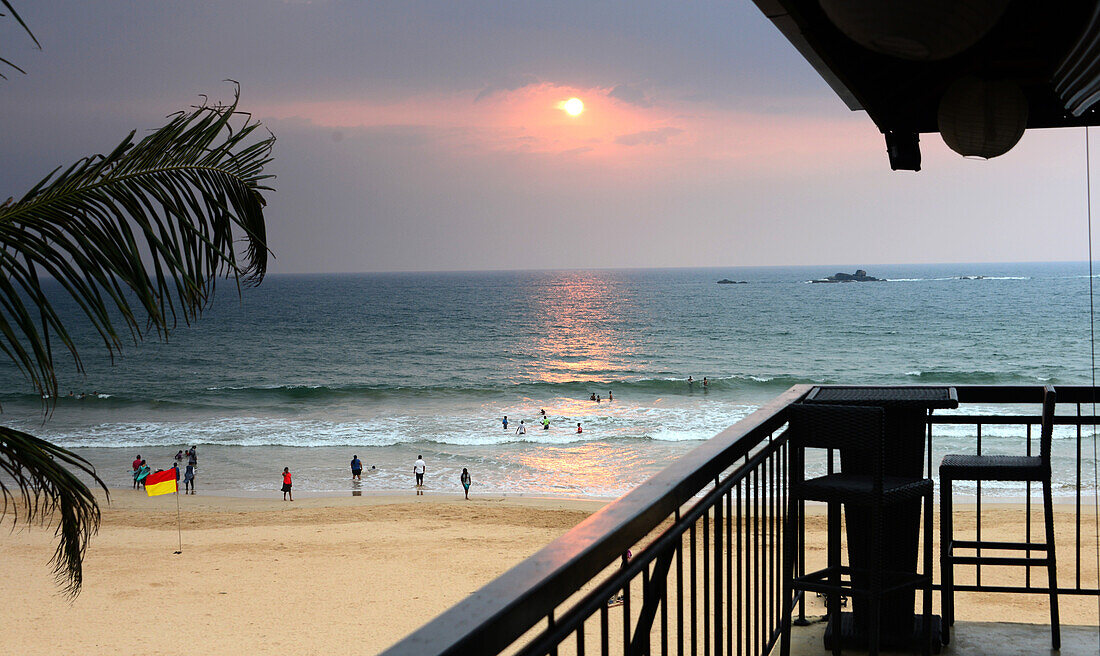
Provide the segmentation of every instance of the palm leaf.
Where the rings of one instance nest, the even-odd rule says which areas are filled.
[[[7,9],[8,13],[19,23],[34,42],[40,50],[41,46],[37,39],[15,9],[8,0],[0,0],[0,5]],[[25,74],[24,70],[15,64],[8,60],[0,57],[0,64],[4,64],[20,72]],[[6,79],[6,77],[0,72],[0,79]],[[7,15],[0,12],[0,17]]]
[[[56,399],[55,343],[70,354],[79,372],[84,368],[67,322],[88,320],[112,357],[121,347],[125,333],[136,343],[151,329],[163,338],[180,318],[189,323],[206,307],[219,277],[231,278],[238,284],[258,284],[266,272],[268,256],[263,211],[269,176],[264,174],[275,136],[255,132],[261,125],[237,110],[238,89],[231,105],[203,105],[171,116],[168,124],[135,143],[133,132],[109,154],[85,157],[66,169],[53,171],[17,201],[0,204],[0,346],[44,398]],[[25,502],[29,519],[42,518],[60,510],[58,534],[62,538],[53,563],[74,594],[82,582],[80,565],[87,538],[98,524],[98,505],[88,489],[77,478],[61,476],[65,464],[83,469],[102,487],[103,483],[86,462],[74,454],[17,431],[0,428],[0,468],[13,476]],[[47,292],[41,283],[48,276],[81,311],[64,317],[54,306],[58,291]],[[5,513],[13,496],[4,487]]]
[[[268,254],[263,213],[265,182],[273,176],[263,174],[275,138],[269,134],[259,139],[255,133],[260,124],[237,112],[237,96],[229,106],[203,106],[173,115],[169,123],[135,144],[133,132],[109,154],[85,157],[64,171],[55,170],[18,200],[0,207],[0,348],[11,357],[42,395],[57,396],[53,341],[60,342],[83,372],[80,356],[66,324],[43,289],[41,277],[53,278],[77,305],[99,335],[112,358],[123,343],[118,324],[137,342],[150,327],[162,336],[181,318],[187,323],[205,308],[219,276],[225,275],[245,284],[259,283],[266,271]]]
[[[100,511],[92,491],[73,474],[70,468],[79,469],[92,477],[107,494],[107,489],[86,460],[50,443],[23,432],[0,426],[0,469],[19,491],[18,496],[0,475],[0,493],[4,500],[3,513],[6,517],[10,511],[14,523],[22,510],[27,521],[60,515],[55,533],[60,540],[51,563],[61,585],[73,596],[79,591],[82,581],[82,561],[90,536],[98,531]]]

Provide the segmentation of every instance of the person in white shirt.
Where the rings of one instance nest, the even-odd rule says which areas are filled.
[[[426,464],[421,455],[418,455],[418,458],[414,464],[414,473],[417,487],[422,487],[424,475],[426,468]]]
[[[527,434],[526,433],[526,429],[525,424],[523,419],[520,423],[516,430],[516,434],[521,435]]]

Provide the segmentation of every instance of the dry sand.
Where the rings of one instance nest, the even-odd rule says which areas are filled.
[[[55,545],[52,532],[35,526],[0,537],[0,591],[6,607],[0,615],[0,652],[7,654],[132,654],[158,652],[209,654],[257,653],[262,654],[377,653],[559,536],[603,504],[594,501],[518,498],[482,498],[469,501],[449,496],[369,496],[340,498],[258,499],[206,496],[182,496],[183,553],[177,556],[176,499],[172,495],[152,498],[130,490],[117,490],[104,511],[102,528],[86,555],[84,592],[72,603],[58,593],[47,563]],[[992,619],[1047,623],[1045,598],[998,594],[960,593],[957,602],[959,620]],[[984,526],[989,535],[1020,533],[1022,509],[1005,505],[984,509]],[[1059,506],[1062,585],[1073,584],[1072,507]],[[1061,597],[1063,624],[1096,624],[1096,597]],[[1085,529],[1084,586],[1096,585],[1094,545],[1090,513]],[[824,522],[814,516],[808,520],[809,542],[823,547],[810,553],[811,561],[824,553]]]

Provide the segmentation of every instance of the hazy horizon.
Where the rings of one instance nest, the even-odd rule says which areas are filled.
[[[982,266],[1006,265],[1080,264],[1087,267],[1089,263],[1088,259],[1080,260],[1068,259],[1062,260],[971,261],[886,262],[851,264],[823,263],[744,264],[722,265],[654,266],[531,267],[527,268],[409,269],[323,271],[316,272],[296,271],[280,271],[267,274],[271,276],[307,276],[377,274],[394,273],[480,273],[582,271],[683,270],[741,269],[789,268],[810,268],[817,267],[830,270],[829,274],[839,271],[850,272],[864,268],[872,276],[874,267],[930,266],[963,266],[967,265]]]

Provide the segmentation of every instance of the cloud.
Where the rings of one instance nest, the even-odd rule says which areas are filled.
[[[608,94],[609,97],[634,105],[641,107],[651,107],[652,103],[646,96],[643,91],[633,86],[620,84],[614,87]]]
[[[684,132],[684,130],[673,127],[665,127],[651,130],[647,130],[621,135],[615,138],[615,143],[628,146],[647,145],[663,145],[667,143],[669,139]]]
[[[498,93],[514,91],[531,85],[538,84],[539,80],[537,76],[529,74],[514,76],[509,76],[498,80],[485,86],[476,96],[474,102],[478,102],[482,100]]]

